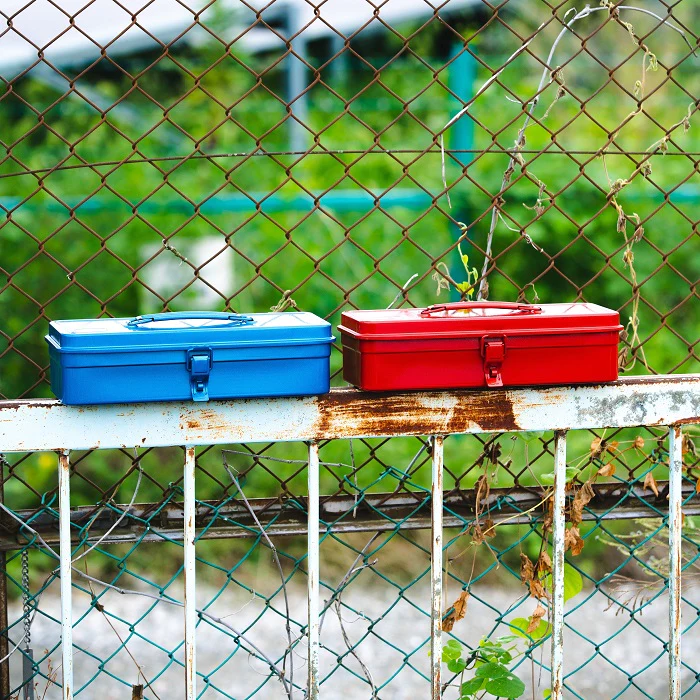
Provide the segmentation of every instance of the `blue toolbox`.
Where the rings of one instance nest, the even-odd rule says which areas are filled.
[[[292,312],[243,315],[213,312],[174,312],[139,316],[132,319],[100,319],[55,321],[50,324],[46,340],[49,346],[52,392],[66,404],[95,404],[185,400],[203,401],[244,397],[289,396],[323,394],[329,391],[329,360],[332,337],[330,324],[313,314]]]

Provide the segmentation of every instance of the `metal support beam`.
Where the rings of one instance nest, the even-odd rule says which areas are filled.
[[[362,392],[352,389],[337,389],[318,397],[244,399],[231,401],[153,403],[97,406],[65,406],[56,401],[0,401],[0,451],[17,452],[55,450],[67,445],[72,449],[154,447],[177,444],[198,445],[228,444],[235,442],[311,441],[386,436],[555,430],[649,426],[700,422],[700,375],[671,375],[650,377],[632,377],[602,385],[506,389],[392,393]]]
[[[680,426],[674,426],[669,429],[669,518],[668,522],[669,534],[669,577],[668,581],[669,601],[669,700],[679,700],[681,696],[681,636],[682,632],[681,617],[682,540],[682,471],[683,463],[682,448],[683,438]]]
[[[184,566],[184,616],[185,638],[185,691],[186,700],[196,700],[196,631],[197,618],[196,603],[196,587],[195,566],[196,562],[195,539],[196,535],[195,526],[195,447],[186,447],[185,453],[184,474],[183,486],[184,490],[184,526],[183,530]]]
[[[431,631],[430,649],[431,653],[431,700],[440,700],[442,696],[441,679],[442,633],[443,564],[443,497],[444,437],[435,435],[432,439],[432,479],[431,502]]]
[[[317,700],[319,696],[320,609],[320,550],[319,534],[320,528],[319,503],[320,499],[319,488],[320,473],[318,444],[313,442],[309,444],[308,459],[308,514],[307,547],[308,552],[307,561],[308,583],[307,593],[308,599],[308,669],[307,696],[308,700]]]
[[[73,548],[84,544],[105,543],[181,541],[184,537],[184,509],[180,502],[134,504],[131,508],[124,504],[102,509],[100,504],[71,508]],[[403,529],[430,529],[432,525],[430,499],[421,491],[410,493],[368,493],[358,503],[353,496],[325,496],[320,508],[320,515],[327,529],[335,533],[392,531],[400,520]],[[477,498],[477,489],[463,489],[443,497],[443,528],[459,528],[495,506],[488,516],[497,524],[505,520],[509,526],[540,522],[544,514],[542,499],[545,493],[539,488],[491,488],[487,499]],[[595,495],[583,513],[583,521],[657,518],[668,510],[668,482],[658,481],[656,492],[637,484],[614,482],[592,485]],[[259,527],[243,502],[200,501],[196,505],[195,525],[199,539],[259,538]],[[271,537],[304,536],[307,532],[307,515],[299,509],[274,497],[248,500],[258,520]],[[19,518],[29,522],[50,546],[59,544],[54,513],[48,510],[38,513],[34,508],[14,511]],[[13,519],[0,536],[0,552],[18,550],[26,544],[28,537]],[[693,499],[684,506],[684,516],[700,516],[700,499]],[[685,482],[682,497],[684,501],[695,493],[695,485]],[[87,522],[91,523],[87,538],[81,537],[81,530]],[[114,527],[125,509],[128,516]]]
[[[553,582],[552,603],[551,672],[551,700],[563,700],[563,643],[564,621],[564,577],[565,555],[566,449],[566,432],[558,431],[555,435],[554,457],[555,461],[554,473],[553,530],[553,567],[552,578]]]
[[[63,700],[73,700],[73,655],[72,632],[72,583],[71,579],[72,565],[72,552],[70,526],[70,461],[69,452],[61,451],[58,456],[59,474],[58,472],[59,492],[60,573],[61,619],[62,673],[62,694]]]

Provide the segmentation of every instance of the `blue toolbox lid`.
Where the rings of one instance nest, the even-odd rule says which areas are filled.
[[[103,352],[113,350],[132,350],[178,348],[191,345],[223,346],[248,345],[328,343],[333,341],[329,323],[311,313],[299,312],[268,313],[245,315],[222,312],[173,312],[142,315],[134,318],[109,318],[54,321],[50,323],[47,341],[62,352]]]

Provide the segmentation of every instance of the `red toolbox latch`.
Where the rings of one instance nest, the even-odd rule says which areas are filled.
[[[481,353],[483,358],[483,362],[486,385],[489,387],[503,387],[503,382],[501,372],[501,367],[505,358],[506,350],[505,336],[484,336],[481,341]]]

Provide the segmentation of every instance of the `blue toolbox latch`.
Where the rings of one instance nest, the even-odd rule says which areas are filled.
[[[190,377],[190,383],[192,400],[201,402],[205,402],[209,400],[208,386],[209,377],[212,366],[212,352],[210,348],[195,348],[187,350],[187,360],[186,364]]]

